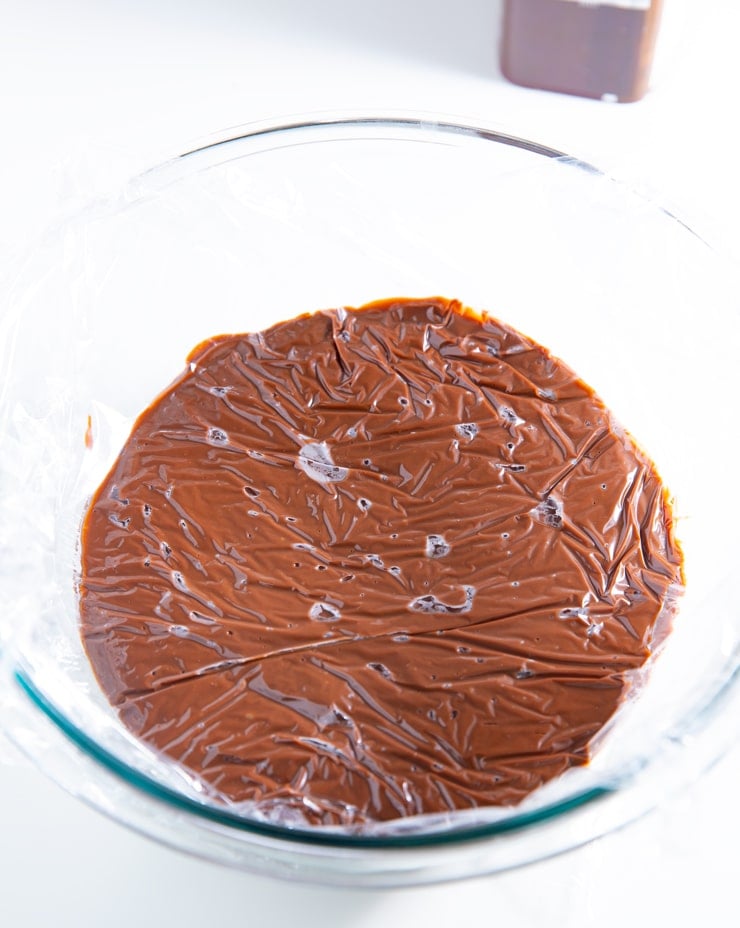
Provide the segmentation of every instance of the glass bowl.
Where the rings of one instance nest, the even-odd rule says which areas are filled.
[[[2,619],[2,725],[10,737],[48,774],[91,805],[147,835],[210,860],[291,879],[360,886],[391,886],[444,880],[506,869],[566,850],[631,821],[696,777],[737,737],[739,624],[733,581],[740,552],[733,520],[735,347],[739,333],[733,283],[717,254],[679,219],[583,162],[536,143],[480,127],[411,116],[325,117],[232,130],[139,176],[114,197],[95,203],[39,241],[6,293],[2,321],[0,403],[0,543],[5,610]],[[677,533],[684,550],[687,584],[673,632],[638,698],[626,703],[600,741],[592,761],[538,790],[519,806],[410,819],[353,832],[282,825],[213,802],[187,773],[158,757],[126,731],[99,690],[79,640],[75,583],[80,523],[88,500],[108,470],[137,414],[180,372],[191,348],[212,334],[257,330],[304,312],[398,296],[447,295],[500,318],[549,348],[586,379],[651,456],[676,499]]]

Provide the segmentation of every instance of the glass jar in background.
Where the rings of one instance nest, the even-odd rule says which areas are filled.
[[[504,76],[514,83],[525,86],[617,102],[631,102],[641,99],[647,91],[663,0],[609,0],[605,2],[590,0],[505,0],[501,52],[501,65]]]

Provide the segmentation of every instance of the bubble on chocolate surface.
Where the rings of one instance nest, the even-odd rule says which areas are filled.
[[[466,423],[460,423],[455,426],[455,431],[459,436],[468,440],[474,439],[479,432],[479,428],[477,424],[473,422],[468,422]]]
[[[589,611],[587,607],[580,606],[582,607],[569,607],[562,609],[559,613],[559,618],[564,619],[577,619],[585,622],[589,622]]]
[[[344,481],[348,475],[348,469],[334,464],[329,447],[326,442],[312,442],[304,445],[300,450],[295,464],[313,480],[323,484]]]
[[[475,593],[475,587],[466,585],[462,587],[465,598],[463,604],[452,604],[445,602],[432,594],[426,594],[415,599],[409,604],[409,608],[413,611],[428,614],[463,614],[469,612],[473,604]]]
[[[446,556],[451,552],[451,547],[442,535],[438,534],[431,534],[426,537],[425,552],[426,556],[430,558],[441,558]]]
[[[515,426],[523,425],[526,421],[515,413],[516,412],[510,407],[502,406],[499,411],[503,419],[508,425]]]
[[[541,522],[546,525],[557,528],[562,527],[563,517],[563,508],[561,502],[551,496],[547,496],[534,507],[531,511],[534,516]]]
[[[526,471],[526,466],[522,464],[514,463],[502,463],[498,462],[496,465],[500,470],[507,471],[513,473],[520,473]]]
[[[228,434],[219,428],[211,427],[208,431],[207,435],[210,442],[219,445],[223,445],[228,443]]]
[[[333,622],[337,621],[341,618],[341,614],[338,608],[331,604],[326,602],[314,602],[310,608],[309,613],[309,617],[315,621],[328,622]]]

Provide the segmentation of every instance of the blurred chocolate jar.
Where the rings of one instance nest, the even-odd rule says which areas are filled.
[[[510,81],[525,86],[617,102],[633,102],[643,97],[647,89],[660,17],[662,0],[613,0],[606,2],[583,0],[505,0],[501,52],[501,70]]]

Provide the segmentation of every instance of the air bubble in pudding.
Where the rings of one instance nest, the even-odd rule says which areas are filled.
[[[455,430],[459,436],[470,441],[475,438],[478,433],[479,429],[478,425],[472,421],[467,423],[460,423],[455,426]]]
[[[310,618],[316,621],[327,622],[331,622],[338,621],[341,617],[341,613],[336,607],[329,603],[323,602],[316,602],[311,607],[309,611]]]
[[[426,539],[425,552],[427,557],[432,558],[442,558],[446,556],[450,553],[451,548],[443,536],[439,534],[429,534]]]
[[[409,604],[409,608],[413,611],[429,614],[463,614],[469,612],[472,607],[475,595],[475,588],[471,586],[466,586],[462,588],[465,598],[463,604],[458,604],[445,602],[433,594],[428,594],[418,597]]]
[[[557,528],[562,527],[563,517],[563,508],[561,502],[551,496],[546,496],[532,511],[538,520],[546,525]]]
[[[297,466],[312,479],[320,483],[326,484],[345,480],[348,474],[347,468],[335,465],[328,446],[325,442],[314,442],[306,444],[300,449],[297,459]]]

